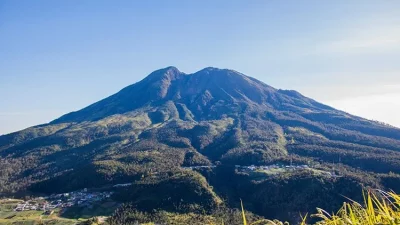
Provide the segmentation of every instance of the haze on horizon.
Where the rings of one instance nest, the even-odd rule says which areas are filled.
[[[152,71],[172,65],[187,73],[192,73],[208,66],[233,69],[260,80],[276,88],[297,90],[304,95],[323,103],[359,116],[388,123],[400,128],[400,63],[400,1],[370,1],[366,0],[344,1],[232,1],[170,1],[166,2],[106,1],[16,1],[6,0],[0,2],[0,96],[0,135],[51,121],[66,113],[80,109],[114,93],[125,87],[142,79]]]

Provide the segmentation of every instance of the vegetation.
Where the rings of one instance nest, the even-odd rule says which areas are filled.
[[[341,209],[335,214],[331,215],[322,209],[317,209],[318,213],[313,215],[323,220],[318,224],[322,225],[335,224],[352,225],[357,224],[368,225],[391,224],[400,224],[400,196],[392,192],[387,193],[381,191],[380,194],[381,194],[379,199],[375,193],[369,192],[364,197],[364,206],[356,202],[352,201],[349,203],[344,203]]]
[[[333,224],[344,225],[384,225],[382,224],[393,225],[400,224],[400,196],[392,192],[387,192],[379,191],[379,196],[370,191],[364,196],[364,203],[363,205],[355,201],[345,202],[338,212],[331,214],[321,208],[317,208],[317,213],[311,216],[320,219],[314,224],[319,225],[329,225]],[[277,220],[271,221],[272,220],[262,219],[251,224],[277,225],[288,224]],[[248,223],[244,209],[242,204],[242,213],[243,225],[247,225]],[[300,223],[302,225],[306,225],[306,221],[307,217],[305,215]]]
[[[299,211],[304,215],[317,207],[332,211],[341,206],[344,195],[358,201],[362,200],[359,190],[364,187],[400,192],[400,129],[380,123],[357,117],[321,104],[294,91],[277,90],[261,82],[234,71],[208,68],[191,75],[183,74],[175,68],[170,67],[154,72],[143,80],[125,88],[116,94],[78,111],[66,115],[48,124],[32,127],[16,133],[0,136],[0,196],[24,197],[34,195],[68,192],[84,188],[101,188],[123,183],[133,183],[131,187],[115,190],[114,200],[124,203],[129,207],[152,216],[157,212],[167,211],[168,215],[182,214],[211,215],[223,206],[228,209],[240,207],[239,199],[244,199],[246,208],[250,211],[261,216],[299,223]],[[274,163],[288,164],[293,163],[309,165],[314,170],[283,173],[246,174],[236,170],[234,165],[266,165]],[[217,166],[189,172],[186,166]],[[340,175],[333,177],[325,176],[317,171],[331,172]]]
[[[180,225],[184,225],[188,224],[195,225],[206,225],[204,224],[215,225],[227,224],[232,225],[241,225],[243,221],[241,217],[243,213],[237,209],[230,209],[222,207],[217,209],[210,214],[194,213],[175,213],[164,211],[141,212],[134,208],[128,205],[125,205],[118,210],[108,220],[109,225],[132,224],[157,224]],[[262,217],[255,215],[250,212],[246,212],[247,221],[254,222],[262,219]]]
[[[294,224],[302,225],[310,224],[319,225],[395,225],[400,224],[400,196],[392,192],[387,192],[379,191],[376,193],[369,191],[364,194],[364,204],[349,199],[348,202],[343,203],[342,207],[335,213],[330,213],[318,207],[316,214],[311,214],[310,218],[317,218],[317,222],[307,223],[307,214],[301,218],[301,220]],[[112,225],[125,224],[133,224],[137,223],[144,224],[200,224],[221,225],[225,224],[236,225],[289,225],[289,223],[276,220],[263,219],[245,211],[241,202],[241,211],[237,210],[233,210],[220,209],[209,216],[196,214],[178,214],[168,213],[164,211],[151,213],[142,213],[132,208],[126,207],[122,208],[113,215],[107,222]]]
[[[201,225],[207,224],[212,225],[220,225],[224,224],[237,225],[289,225],[289,223],[276,220],[265,219],[244,210],[243,202],[240,204],[241,210],[235,209],[230,209],[223,207],[219,207],[210,214],[192,213],[173,213],[165,211],[154,210],[151,212],[144,212],[139,210],[131,205],[124,205],[117,209],[112,216],[107,219],[99,217],[94,217],[87,220],[81,220],[80,225],[89,224],[93,225],[98,224],[113,225],[128,224],[159,224],[182,225],[186,224]],[[305,225],[330,225],[334,224],[343,225],[381,225],[385,224],[392,225],[400,224],[400,196],[392,192],[385,192],[380,190],[373,192],[371,190],[363,193],[363,204],[359,203],[350,199],[343,203],[340,209],[335,213],[328,213],[325,209],[318,208],[314,214],[305,214],[298,222],[292,224]],[[79,221],[60,218],[55,215],[51,216],[44,216],[39,213],[34,211],[24,212],[12,212],[11,207],[19,200],[9,201],[0,203],[0,224],[70,224],[74,224]],[[309,220],[313,218],[316,222],[309,222]]]

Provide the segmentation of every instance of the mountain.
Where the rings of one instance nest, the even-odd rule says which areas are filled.
[[[162,197],[151,199],[137,197],[157,193],[171,194],[175,190],[186,190],[187,206],[198,209],[220,204],[220,196],[233,194],[233,186],[247,182],[236,176],[231,186],[227,185],[231,180],[220,181],[227,178],[226,173],[217,178],[225,168],[235,165],[261,165],[290,162],[313,164],[332,169],[340,169],[344,178],[329,181],[332,187],[352,179],[362,185],[374,183],[379,187],[396,188],[400,182],[400,129],[381,123],[357,117],[312,100],[295,91],[276,89],[262,82],[233,70],[212,68],[206,68],[192,74],[185,74],[173,66],[155,71],[142,80],[125,88],[113,95],[78,111],[67,114],[51,122],[6,135],[0,136],[0,193],[6,194],[29,191],[36,193],[52,193],[127,182],[136,182],[134,195],[139,205],[151,207],[164,207],[168,202]],[[207,175],[182,168],[200,165],[219,165],[218,169]],[[303,182],[322,182],[308,175]],[[180,192],[173,198],[180,201]],[[328,188],[332,191],[339,191],[334,188]]]
[[[329,108],[305,98],[296,92],[290,93],[286,93],[279,91],[252,78],[231,70],[222,70],[214,68],[207,68],[193,74],[185,74],[173,67],[168,68],[156,71],[152,73],[142,81],[127,87],[116,94],[94,104],[82,110],[68,114],[54,121],[53,123],[72,122],[80,122],[90,120],[97,120],[115,114],[121,114],[139,109],[148,106],[159,106],[165,104],[169,101],[179,104],[183,104],[194,116],[198,120],[215,119],[226,113],[240,112],[240,107],[246,108],[254,105],[274,108],[284,104],[293,104],[293,98],[288,98],[288,94],[300,100],[297,104],[300,107],[328,109]],[[230,112],[220,112],[221,108],[228,109]]]

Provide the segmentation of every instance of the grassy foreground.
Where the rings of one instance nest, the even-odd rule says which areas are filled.
[[[321,220],[314,225],[400,225],[400,195],[390,192],[380,191],[376,194],[370,191],[364,194],[364,203],[363,205],[349,199],[350,202],[344,203],[337,213],[331,214],[322,209],[317,208],[317,213],[312,215],[312,217],[316,217]],[[289,225],[289,223],[275,220],[274,221],[268,220],[260,220],[249,224],[247,221],[245,212],[242,203],[242,211],[243,225]],[[300,224],[301,225],[306,225],[306,215]]]

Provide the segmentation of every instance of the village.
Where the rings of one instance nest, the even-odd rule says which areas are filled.
[[[290,164],[292,165],[278,164],[273,164],[271,165],[257,166],[253,165],[249,166],[245,166],[235,165],[236,169],[240,172],[255,173],[262,173],[266,175],[270,175],[271,176],[289,172],[298,171],[305,171],[305,170],[313,172],[314,174],[318,174],[333,178],[335,178],[342,177],[333,171],[328,171],[320,169],[313,168],[308,165],[302,164],[304,165],[296,165]]]
[[[253,165],[249,166],[243,166],[237,165],[234,167],[238,168],[245,169],[253,171],[258,170],[264,170],[279,169],[296,170],[302,170],[311,168],[307,165],[290,165],[276,164],[272,164],[274,165],[258,166]]]
[[[250,173],[254,175],[258,174],[259,175],[269,176],[273,176],[284,173],[288,173],[296,171],[308,171],[321,175],[332,178],[337,178],[342,176],[333,171],[329,171],[321,169],[314,168],[308,165],[304,164],[299,165],[290,163],[290,165],[286,164],[281,164],[261,165],[257,166],[255,165],[245,166],[239,165],[235,165],[236,171],[244,173]],[[195,170],[207,168],[216,168],[215,164],[210,166],[197,166],[183,167],[184,169]]]
[[[43,211],[47,214],[52,214],[55,209],[61,209],[70,207],[75,206],[89,206],[95,202],[98,202],[111,197],[114,192],[89,192],[86,188],[82,190],[67,193],[57,194],[53,194],[49,196],[45,197],[40,197],[18,203],[14,210],[15,211],[28,211],[32,210]]]

